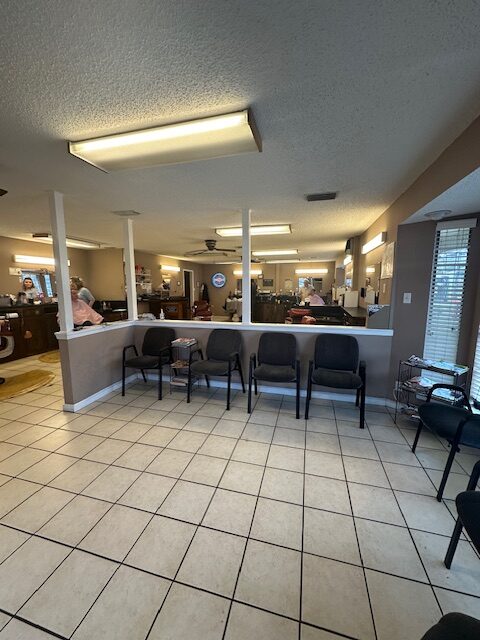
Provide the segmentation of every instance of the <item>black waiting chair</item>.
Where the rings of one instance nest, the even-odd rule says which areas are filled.
[[[244,381],[240,358],[241,348],[241,335],[239,331],[231,329],[213,329],[209,336],[206,349],[206,359],[203,359],[203,353],[200,349],[201,360],[197,360],[191,363],[190,370],[195,375],[204,375],[208,388],[210,385],[209,376],[227,376],[227,410],[230,410],[231,382],[232,372],[237,370],[240,377],[243,393],[245,393]]]
[[[300,403],[300,362],[296,357],[297,348],[295,336],[289,333],[274,332],[270,333],[263,333],[260,337],[258,351],[258,362],[256,353],[250,356],[249,371],[248,400],[248,413],[251,413],[251,394],[253,381],[256,396],[258,392],[257,380],[279,383],[296,382],[296,418],[299,419]]]
[[[308,381],[305,414],[305,418],[308,419],[312,388],[313,384],[330,388],[356,390],[356,406],[360,406],[360,428],[364,428],[365,414],[366,368],[366,363],[359,360],[359,349],[357,340],[353,337],[339,334],[322,334],[317,337],[315,344],[314,360],[309,362]]]
[[[438,436],[446,439],[450,445],[450,451],[437,494],[437,500],[441,501],[443,494],[454,459],[460,445],[480,448],[480,415],[473,415],[466,391],[461,387],[449,384],[440,383],[432,386],[427,395],[426,402],[419,406],[418,413],[420,419],[411,452],[415,452],[421,432],[424,426]],[[454,406],[432,401],[432,397],[435,391],[441,388],[447,389],[457,394],[464,406]]]
[[[445,615],[441,618],[439,622],[435,625],[423,636],[421,640],[478,640],[480,637],[480,620],[461,613],[452,612]]]
[[[480,478],[480,459],[474,466],[466,491],[457,495],[456,502],[458,517],[446,555],[445,560],[446,567],[450,568],[458,543],[463,527],[464,527],[472,542],[476,549],[480,554],[480,492],[476,490],[477,485]]]
[[[175,333],[174,329],[163,327],[146,329],[142,346],[142,355],[139,355],[135,345],[131,344],[123,348],[122,365],[122,396],[125,396],[125,378],[126,368],[131,368],[140,369],[144,380],[146,382],[145,370],[158,370],[158,399],[162,400],[162,372],[163,366],[172,362],[172,349],[171,344],[175,337]],[[128,358],[126,356],[128,349],[133,349],[136,357]]]

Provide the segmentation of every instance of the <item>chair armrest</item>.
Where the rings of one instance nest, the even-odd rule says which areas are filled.
[[[129,344],[131,345],[128,345],[123,348],[122,356],[122,360],[124,363],[125,359],[125,356],[128,349],[133,348],[136,356],[138,356],[138,353],[135,345],[133,344]]]
[[[314,368],[314,362],[313,360],[309,360],[308,367],[308,379],[310,379],[312,375]]]
[[[468,411],[472,413],[472,409],[467,394],[463,388],[459,386],[445,383],[437,383],[432,386],[429,390],[427,394],[426,402],[430,402],[433,394],[436,389],[443,388],[460,393],[463,397],[464,403],[467,407]]]
[[[475,490],[477,485],[480,478],[480,460],[478,460],[475,464],[472,471],[469,482],[467,486],[467,491],[473,491]]]
[[[228,360],[235,360],[235,358],[239,356],[239,351],[234,351],[230,353],[229,353],[227,357]]]

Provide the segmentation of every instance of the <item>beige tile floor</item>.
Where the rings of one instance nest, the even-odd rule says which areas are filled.
[[[178,392],[157,402],[155,387],[140,382],[129,386],[126,397],[113,393],[76,414],[63,413],[60,367],[29,359],[0,367],[0,375],[9,375],[36,366],[54,371],[57,377],[52,385],[0,404],[0,639],[46,640],[50,638],[137,640],[245,640],[325,640],[344,637],[362,640],[416,640],[445,612],[456,610],[480,617],[480,560],[467,538],[462,538],[450,572],[442,564],[454,522],[456,493],[464,489],[478,452],[466,449],[458,455],[442,504],[433,498],[447,454],[443,441],[424,433],[415,456],[410,450],[415,425],[403,418],[396,426],[388,410],[369,406],[366,430],[359,431],[357,410],[347,403],[314,401],[309,422],[295,419],[292,397],[260,394],[251,417],[247,414],[245,396],[235,393],[231,412],[225,412],[225,391],[200,389],[188,405]]]

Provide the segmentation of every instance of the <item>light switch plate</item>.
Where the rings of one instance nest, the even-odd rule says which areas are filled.
[[[403,303],[406,304],[410,304],[412,300],[412,296],[411,292],[404,292],[403,297]]]

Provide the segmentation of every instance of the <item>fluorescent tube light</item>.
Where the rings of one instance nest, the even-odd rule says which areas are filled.
[[[161,265],[161,271],[172,272],[180,272],[180,267],[177,266]]]
[[[310,268],[312,269],[304,268],[300,268],[295,270],[296,275],[297,274],[309,274],[313,275],[318,274],[327,274],[329,269],[325,268]]]
[[[362,254],[365,254],[380,246],[385,243],[386,239],[386,232],[382,232],[373,238],[368,242],[362,246]]]
[[[351,255],[347,255],[344,260],[343,262],[344,266],[346,266],[352,262],[352,257]]]
[[[263,273],[262,270],[258,269],[251,269],[250,271],[250,275],[260,276]],[[243,271],[241,270],[234,270],[233,273],[236,276],[241,276],[243,275]]]
[[[268,264],[298,264],[301,260],[297,258],[298,259],[286,259],[266,260],[265,263]]]
[[[256,151],[261,151],[261,143],[249,109],[239,112],[178,123],[75,142],[69,142],[69,150],[71,154],[107,172],[116,170],[143,167],[164,164],[173,164]]]
[[[278,256],[287,255],[294,255],[298,254],[298,249],[280,249],[276,250],[253,251],[252,256],[271,256],[280,255]]]
[[[266,235],[291,234],[291,228],[289,224],[284,224],[282,225],[259,225],[250,227],[250,236],[259,235]],[[232,228],[223,228],[215,229],[216,234],[222,237],[242,237],[242,227],[234,227]]]
[[[97,249],[101,248],[101,244],[74,238],[68,238],[67,236],[66,243],[67,247],[73,248],[88,249]],[[35,233],[31,237],[36,241],[50,244],[54,243],[51,234]]]
[[[46,257],[35,256],[23,255],[14,255],[14,263],[27,264],[38,265],[51,266],[55,266],[54,258]],[[70,266],[70,260],[68,260],[68,266]]]

